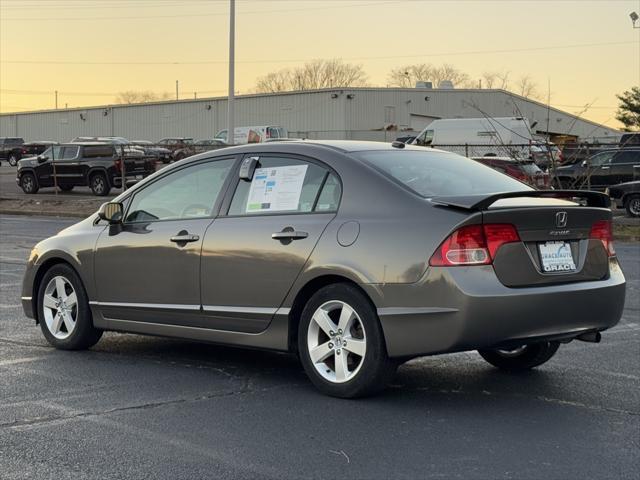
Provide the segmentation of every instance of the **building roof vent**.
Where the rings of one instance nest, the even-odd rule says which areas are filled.
[[[433,83],[429,81],[417,81],[415,87],[415,88],[432,89],[433,87]]]
[[[450,80],[443,80],[439,82],[438,87],[440,89],[454,89],[454,86],[452,81]]]

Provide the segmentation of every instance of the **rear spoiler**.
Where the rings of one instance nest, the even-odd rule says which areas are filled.
[[[498,200],[509,198],[553,198],[576,201],[582,204],[586,201],[586,206],[602,208],[610,208],[610,200],[609,196],[603,193],[593,191],[573,190],[529,190],[531,191],[509,192],[471,195],[453,196],[446,196],[432,197],[430,200],[433,204],[469,210],[485,210]]]

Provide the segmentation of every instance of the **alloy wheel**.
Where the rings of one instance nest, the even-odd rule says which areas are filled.
[[[8,159],[8,163],[12,166],[16,166],[18,161],[15,155],[10,155]]]
[[[640,216],[640,198],[633,198],[629,203],[629,209],[632,215],[636,216]]]
[[[96,194],[102,194],[104,191],[105,187],[105,183],[103,177],[99,175],[96,175],[93,179],[93,189]]]
[[[310,358],[316,370],[324,379],[334,383],[344,383],[354,378],[362,366],[366,353],[366,336],[363,323],[355,310],[345,302],[339,301],[329,301],[320,306],[313,314],[307,333],[307,346]]]
[[[78,311],[77,296],[75,291],[69,280],[62,276],[56,276],[50,280],[46,287],[42,301],[43,306],[44,320],[49,331],[56,339],[63,340],[69,337],[73,332],[76,326]]]
[[[29,193],[33,191],[34,187],[34,181],[32,176],[30,175],[26,175],[22,177],[21,182],[23,188],[25,192]]]

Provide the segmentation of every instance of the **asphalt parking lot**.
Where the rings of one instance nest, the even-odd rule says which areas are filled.
[[[577,342],[562,346],[555,358],[538,370],[520,376],[498,372],[472,353],[417,359],[401,367],[393,385],[380,396],[362,400],[339,400],[322,396],[314,390],[294,357],[282,354],[235,349],[176,340],[110,333],[88,352],[62,352],[50,348],[35,325],[23,315],[19,302],[22,273],[31,246],[76,220],[0,215],[0,477],[4,479],[31,478],[328,478],[558,478],[637,478],[640,464],[640,243],[617,243],[617,250],[629,283],[623,321],[604,335],[600,345]]]

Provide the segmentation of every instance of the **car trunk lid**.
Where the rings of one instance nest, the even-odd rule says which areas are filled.
[[[481,211],[483,224],[510,224],[515,226],[521,241],[504,244],[498,249],[492,262],[497,276],[506,287],[518,287],[598,280],[606,278],[609,273],[609,254],[604,243],[593,235],[594,225],[608,225],[611,220],[611,213],[608,207],[609,200],[606,196],[596,192],[555,191],[549,192],[532,191],[528,192],[514,192],[482,196],[435,198],[432,202],[452,208]]]

